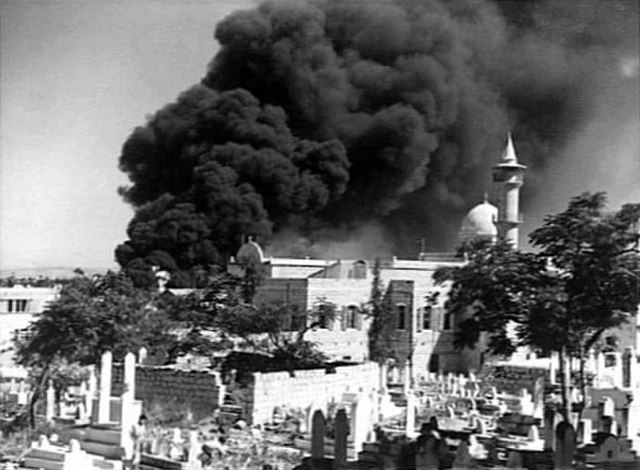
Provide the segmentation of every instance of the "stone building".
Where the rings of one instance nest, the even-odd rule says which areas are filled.
[[[277,303],[288,304],[305,313],[325,301],[337,306],[336,319],[309,332],[307,338],[316,343],[322,351],[334,360],[365,361],[368,357],[368,332],[371,320],[367,307],[371,296],[375,262],[371,259],[323,259],[266,257],[261,247],[250,238],[239,250],[235,262],[230,265],[230,271],[240,275],[246,262],[258,262],[263,266],[265,278],[257,291],[255,300],[256,304]],[[465,261],[451,253],[420,253],[416,259],[378,260],[379,278],[383,286],[387,317],[385,334],[395,355],[395,361],[391,368],[396,380],[401,381],[408,375],[415,377],[431,372],[463,372],[479,370],[484,358],[479,349],[458,351],[453,345],[455,325],[458,320],[446,312],[443,307],[447,286],[435,286],[432,276],[437,269],[444,266],[459,266]],[[510,136],[502,158],[493,169],[499,195],[499,207],[491,205],[487,199],[469,212],[463,221],[460,233],[461,241],[483,236],[492,240],[500,236],[517,245],[519,223],[519,189],[522,184],[525,167],[518,163]],[[440,293],[435,302],[429,301],[435,293]]]
[[[0,287],[0,372],[5,371],[13,367],[13,346],[12,342],[15,332],[26,327],[33,319],[35,314],[44,311],[48,303],[55,299],[59,293],[59,289],[55,287],[34,287],[18,285],[12,287]]]

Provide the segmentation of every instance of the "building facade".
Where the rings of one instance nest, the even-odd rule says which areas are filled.
[[[14,368],[13,353],[13,339],[16,331],[26,328],[33,319],[35,314],[44,311],[48,304],[58,296],[59,288],[55,287],[34,287],[17,285],[13,287],[0,287],[0,372],[8,373],[10,369]]]
[[[382,337],[393,353],[392,373],[399,382],[407,377],[416,378],[429,372],[466,372],[479,370],[484,359],[481,350],[458,350],[453,346],[454,333],[458,320],[444,310],[448,285],[435,285],[433,275],[438,268],[461,266],[464,260],[451,253],[422,253],[414,259],[379,260],[375,269],[373,259],[357,259],[353,260],[265,257],[261,247],[250,238],[240,249],[230,270],[242,275],[242,266],[249,262],[262,264],[264,271],[264,279],[258,289],[254,300],[258,304],[279,303],[288,305],[302,312],[310,311],[323,303],[332,303],[336,308],[336,319],[310,331],[306,339],[316,343],[323,352],[333,360],[365,361],[369,354],[369,330],[371,325],[370,302],[375,272],[379,274],[384,300],[385,319]],[[519,192],[526,167],[518,163],[510,136],[500,162],[494,168],[494,181],[497,185],[499,206],[494,206],[486,200],[472,209],[463,221],[460,233],[460,241],[480,237],[494,240],[498,237],[504,237],[516,246],[518,242],[518,227],[521,222],[519,214]]]

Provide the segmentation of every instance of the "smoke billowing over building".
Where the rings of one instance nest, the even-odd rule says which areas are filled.
[[[356,1],[325,0],[302,2],[267,2],[254,9],[231,14],[214,28],[220,47],[201,82],[186,90],[132,133],[123,146],[119,167],[130,177],[131,185],[121,190],[125,200],[137,208],[125,242],[115,251],[118,262],[132,273],[148,273],[152,264],[173,271],[176,284],[188,284],[195,268],[225,262],[247,234],[256,235],[271,251],[334,257],[359,257],[368,252],[406,256],[422,249],[451,250],[463,216],[491,185],[490,167],[504,146],[507,131],[511,129],[521,159],[531,170],[523,196],[523,210],[536,199],[536,182],[574,135],[590,122],[602,97],[602,81],[637,82],[637,66],[631,59],[637,51],[637,2],[621,0],[606,2],[440,0]]]

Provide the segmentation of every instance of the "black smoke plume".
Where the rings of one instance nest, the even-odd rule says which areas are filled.
[[[147,273],[153,263],[176,273],[175,285],[192,283],[194,268],[223,263],[235,252],[244,234],[254,234],[267,243],[296,235],[309,249],[332,238],[344,240],[364,226],[373,226],[398,255],[416,254],[421,237],[427,249],[452,249],[462,214],[480,200],[490,181],[490,167],[498,161],[509,129],[513,134],[522,160],[533,169],[525,197],[534,195],[536,174],[588,119],[594,87],[600,68],[616,65],[612,52],[627,48],[637,8],[635,1],[611,0],[605,8],[592,1],[559,1],[406,0],[391,1],[319,0],[315,1],[267,2],[255,9],[233,13],[216,26],[214,35],[221,46],[201,84],[192,87],[134,131],[124,145],[119,165],[133,183],[120,192],[137,209],[128,229],[129,239],[115,250],[118,263],[133,272]]]

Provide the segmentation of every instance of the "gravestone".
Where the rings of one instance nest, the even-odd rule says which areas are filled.
[[[544,417],[544,404],[545,382],[543,377],[537,377],[534,383],[533,396],[532,395],[533,404],[533,414],[534,418],[543,419]]]
[[[511,469],[523,469],[523,461],[522,456],[518,451],[511,450],[508,454],[506,468]]]
[[[111,351],[106,351],[101,356],[100,379],[99,386],[98,409],[98,423],[106,423],[110,421],[110,408],[111,386],[112,362],[112,355]]]
[[[576,439],[575,432],[571,424],[563,420],[556,428],[555,433],[556,437],[555,464],[554,468],[557,470],[573,470],[573,462],[576,446]]]
[[[91,365],[89,368],[89,377],[87,381],[84,398],[85,408],[89,417],[93,417],[93,405],[94,397],[96,393],[98,383],[95,371],[95,366]]]
[[[477,434],[482,435],[486,435],[487,433],[486,424],[484,420],[480,418],[479,417],[476,421],[476,426],[475,430]]]
[[[148,351],[146,347],[143,346],[139,349],[138,354],[138,363],[141,364],[145,364],[148,355]]]
[[[538,427],[536,425],[532,425],[529,429],[528,433],[527,440],[531,442],[536,443],[540,441],[540,436]]]
[[[596,453],[592,456],[591,460],[594,462],[613,462],[618,461],[620,448],[618,441],[614,436],[608,436],[601,444],[598,449]]]
[[[440,464],[439,451],[438,453],[439,440],[434,435],[430,434],[424,434],[419,437],[417,443],[416,457],[415,466],[416,470],[438,470]]]
[[[55,390],[53,386],[53,382],[50,378],[48,381],[48,386],[46,392],[46,404],[45,419],[49,422],[53,421],[55,413]]]
[[[475,434],[471,434],[469,437],[469,441],[468,450],[471,457],[476,460],[483,460],[487,458],[487,453],[486,449],[483,444],[479,442]]]
[[[602,417],[612,417],[612,419],[615,415],[615,404],[614,400],[610,397],[605,397],[603,398],[602,407]]]
[[[188,459],[188,463],[192,468],[196,467],[199,462],[198,457],[200,447],[198,439],[198,430],[189,430],[189,442]]]
[[[347,438],[349,430],[349,425],[347,415],[344,409],[342,408],[338,410],[335,419],[335,449],[333,470],[341,470],[346,468],[347,454]]]
[[[458,446],[452,466],[452,470],[469,470],[473,464],[472,459],[469,453],[468,445],[466,441],[462,440]]]
[[[526,389],[522,389],[520,393],[519,402],[520,410],[520,414],[527,416],[532,416],[534,412],[534,402],[531,396]]]
[[[587,444],[592,442],[592,436],[593,432],[592,427],[592,420],[584,418],[580,420],[578,427],[578,442],[581,444]]]
[[[134,444],[131,433],[134,424],[138,417],[135,414],[133,405],[135,390],[135,355],[130,352],[125,355],[124,364],[124,370],[123,391],[121,397],[121,414],[120,421],[121,425],[120,444],[124,452],[125,458],[129,459],[133,457],[134,449]]]
[[[409,392],[406,397],[407,401],[405,429],[405,434],[410,437],[415,431],[416,407],[416,397],[413,392]]]
[[[361,392],[357,401],[353,406],[352,411],[352,426],[354,449],[356,455],[362,451],[363,444],[367,441],[369,435],[373,428],[373,423],[372,414],[373,410],[371,401],[367,395]]]
[[[326,422],[322,411],[316,410],[313,414],[312,420],[311,437],[311,455],[312,459],[320,459],[324,458],[324,439],[326,431]]]
[[[555,421],[556,413],[554,409],[550,408],[544,408],[544,433],[545,431],[544,448],[546,450],[553,450],[555,447]]]

